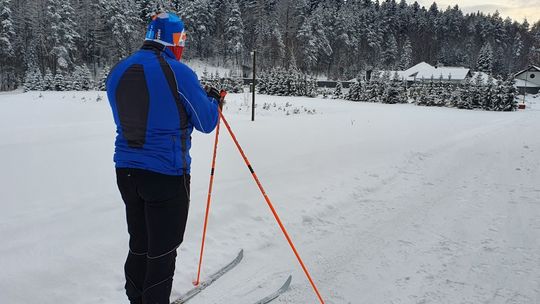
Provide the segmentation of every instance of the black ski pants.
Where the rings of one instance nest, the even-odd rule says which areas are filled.
[[[146,170],[125,168],[116,168],[117,183],[126,208],[127,226],[129,234],[129,252],[124,266],[126,281],[125,287],[128,298],[132,304],[169,304],[170,295],[175,267],[176,251],[183,239],[188,214],[190,175],[178,176],[165,175]]]

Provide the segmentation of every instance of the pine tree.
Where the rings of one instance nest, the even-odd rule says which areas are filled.
[[[137,13],[137,6],[133,0],[100,0],[102,5],[106,29],[110,30],[108,39],[109,45],[106,47],[110,48],[113,61],[115,62],[129,55],[135,48],[140,46],[142,32],[139,30],[140,20]]]
[[[81,80],[82,90],[83,90],[87,91],[92,89],[95,87],[93,78],[91,73],[90,70],[86,64],[81,65]]]
[[[460,85],[460,98],[457,104],[457,107],[461,109],[472,109],[473,107],[473,95],[472,97],[473,91],[473,86],[470,78],[466,78],[464,82]]]
[[[540,66],[540,21],[536,22],[533,27],[530,32],[530,33],[532,37],[531,46],[528,56],[530,63],[536,65],[536,66]]]
[[[61,72],[57,72],[55,75],[54,80],[54,87],[55,91],[65,91],[69,88],[66,87],[66,83],[64,77],[64,76]]]
[[[495,85],[494,84],[495,90],[495,94],[493,98],[493,110],[497,111],[501,111],[504,107],[505,99],[505,89],[503,80],[500,78],[498,78]]]
[[[393,69],[395,66],[396,61],[397,57],[398,48],[396,40],[394,35],[390,34],[386,40],[381,53],[381,61],[382,65],[388,68]]]
[[[244,42],[243,38],[244,34],[244,27],[240,9],[237,0],[231,0],[228,4],[228,9],[229,17],[226,22],[225,27],[225,38],[227,42],[226,48],[234,60],[234,62],[236,65],[240,64],[240,61],[244,47]]]
[[[195,52],[199,57],[204,58],[208,57],[212,55],[214,45],[207,42],[211,40],[212,34],[215,30],[216,26],[216,13],[213,9],[214,7],[209,0],[195,0],[191,2],[187,2],[184,8],[181,12],[182,18],[185,23],[186,30],[190,33],[191,41],[191,47],[187,49],[189,54],[191,52]]]
[[[512,70],[518,70],[515,68],[519,66],[519,62],[522,55],[523,49],[523,42],[521,36],[522,35],[518,32],[514,38],[513,44],[512,47],[512,53],[511,58],[512,62],[509,65],[510,72],[514,71]]]
[[[109,66],[105,66],[101,71],[99,75],[98,80],[96,84],[96,89],[102,91],[106,90],[106,81],[110,72],[110,68]]]
[[[476,109],[481,108],[482,108],[484,96],[483,97],[484,92],[483,87],[483,83],[482,78],[478,74],[474,79],[471,93],[472,95],[472,108]]]
[[[324,55],[329,56],[333,53],[332,47],[330,45],[327,35],[322,26],[323,22],[322,9],[314,11],[314,14],[306,19],[299,31],[297,36],[302,44],[302,54],[304,57],[304,65],[309,71]]]
[[[33,67],[29,69],[28,69],[25,77],[24,86],[24,90],[25,92],[30,91],[42,91],[43,89],[43,80],[42,75],[40,71],[37,67]]]
[[[47,91],[51,91],[54,90],[54,78],[50,69],[48,68],[47,67],[46,72],[43,81],[43,90]]]
[[[160,12],[167,12],[173,9],[170,3],[163,1],[141,0],[137,0],[137,5],[139,9],[140,15],[140,19],[143,24],[148,22],[155,13]]]
[[[15,55],[14,48],[12,41],[16,35],[15,32],[12,17],[12,12],[10,8],[11,0],[0,0],[0,91],[1,91],[13,88],[12,82],[14,78],[14,71],[13,60]]]
[[[343,93],[342,92],[343,86],[341,81],[338,81],[336,84],[336,86],[333,95],[335,100],[336,99],[341,99],[343,97]]]
[[[401,70],[405,70],[411,67],[412,63],[412,48],[410,39],[407,37],[405,41],[402,49],[400,62],[399,67]]]
[[[76,66],[72,74],[65,78],[65,80],[70,82],[66,86],[66,90],[81,91],[82,89],[82,73],[81,68],[80,66]]]
[[[496,87],[492,84],[494,83],[494,79],[490,74],[489,76],[484,86],[483,86],[482,107],[484,110],[491,111],[495,109],[497,100]]]
[[[48,44],[51,49],[50,53],[53,57],[54,64],[52,68],[54,72],[58,69],[65,71],[71,66],[73,56],[76,51],[75,40],[80,38],[79,34],[75,31],[76,27],[74,10],[71,5],[70,1],[54,0],[47,0],[47,21],[50,26],[48,38]]]
[[[477,68],[478,70],[486,73],[491,74],[493,69],[494,56],[492,47],[489,43],[485,43],[480,52],[480,54],[477,61]]]
[[[350,85],[348,93],[345,95],[345,99],[347,100],[356,101],[361,101],[362,99],[362,83],[358,82],[354,82]]]
[[[517,94],[516,89],[514,85],[514,81],[513,77],[509,77],[504,81],[503,86],[503,102],[500,108],[498,109],[501,111],[515,111],[517,108],[517,103],[516,96]]]

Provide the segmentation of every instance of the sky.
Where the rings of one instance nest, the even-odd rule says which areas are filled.
[[[514,20],[521,22],[526,18],[531,25],[540,19],[540,0],[436,0],[437,3],[440,9],[445,9],[449,5],[453,6],[457,3],[464,13],[481,11],[487,13],[492,13],[498,10],[504,19],[508,16]],[[428,8],[434,1],[432,0],[416,0],[419,4]],[[412,3],[415,1],[413,0],[408,1]]]

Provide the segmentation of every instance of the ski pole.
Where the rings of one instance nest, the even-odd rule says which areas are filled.
[[[316,294],[321,304],[324,304],[324,301],[321,296],[318,289],[315,284],[307,268],[301,258],[293,242],[275,209],[264,189],[248,159],[240,145],[236,137],[226,119],[221,111],[219,111],[220,116],[227,129],[240,153],[244,160],[256,183],[272,213],[283,233],[296,257],[302,268],[312,287]]]
[[[208,220],[210,208],[214,177],[216,160],[218,143],[219,141],[220,121],[221,117],[218,114],[218,119],[216,129],[215,140],[213,150],[213,155],[212,159],[209,186],[207,198],[207,203],[206,207],[204,223],[203,228],[203,233],[200,252],[199,262],[198,266],[197,277],[193,284],[193,285],[198,286],[200,282],[201,269],[202,263],[205,244],[205,240],[207,229]],[[222,103],[226,95],[226,91],[222,90],[220,93]],[[218,111],[221,113],[221,110]]]

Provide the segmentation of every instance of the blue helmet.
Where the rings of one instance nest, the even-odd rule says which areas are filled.
[[[186,35],[184,29],[184,24],[180,18],[176,15],[172,13],[159,13],[153,16],[152,15],[152,20],[148,26],[146,35],[145,40],[150,40],[155,41],[167,46],[178,46],[182,47],[185,45]]]

